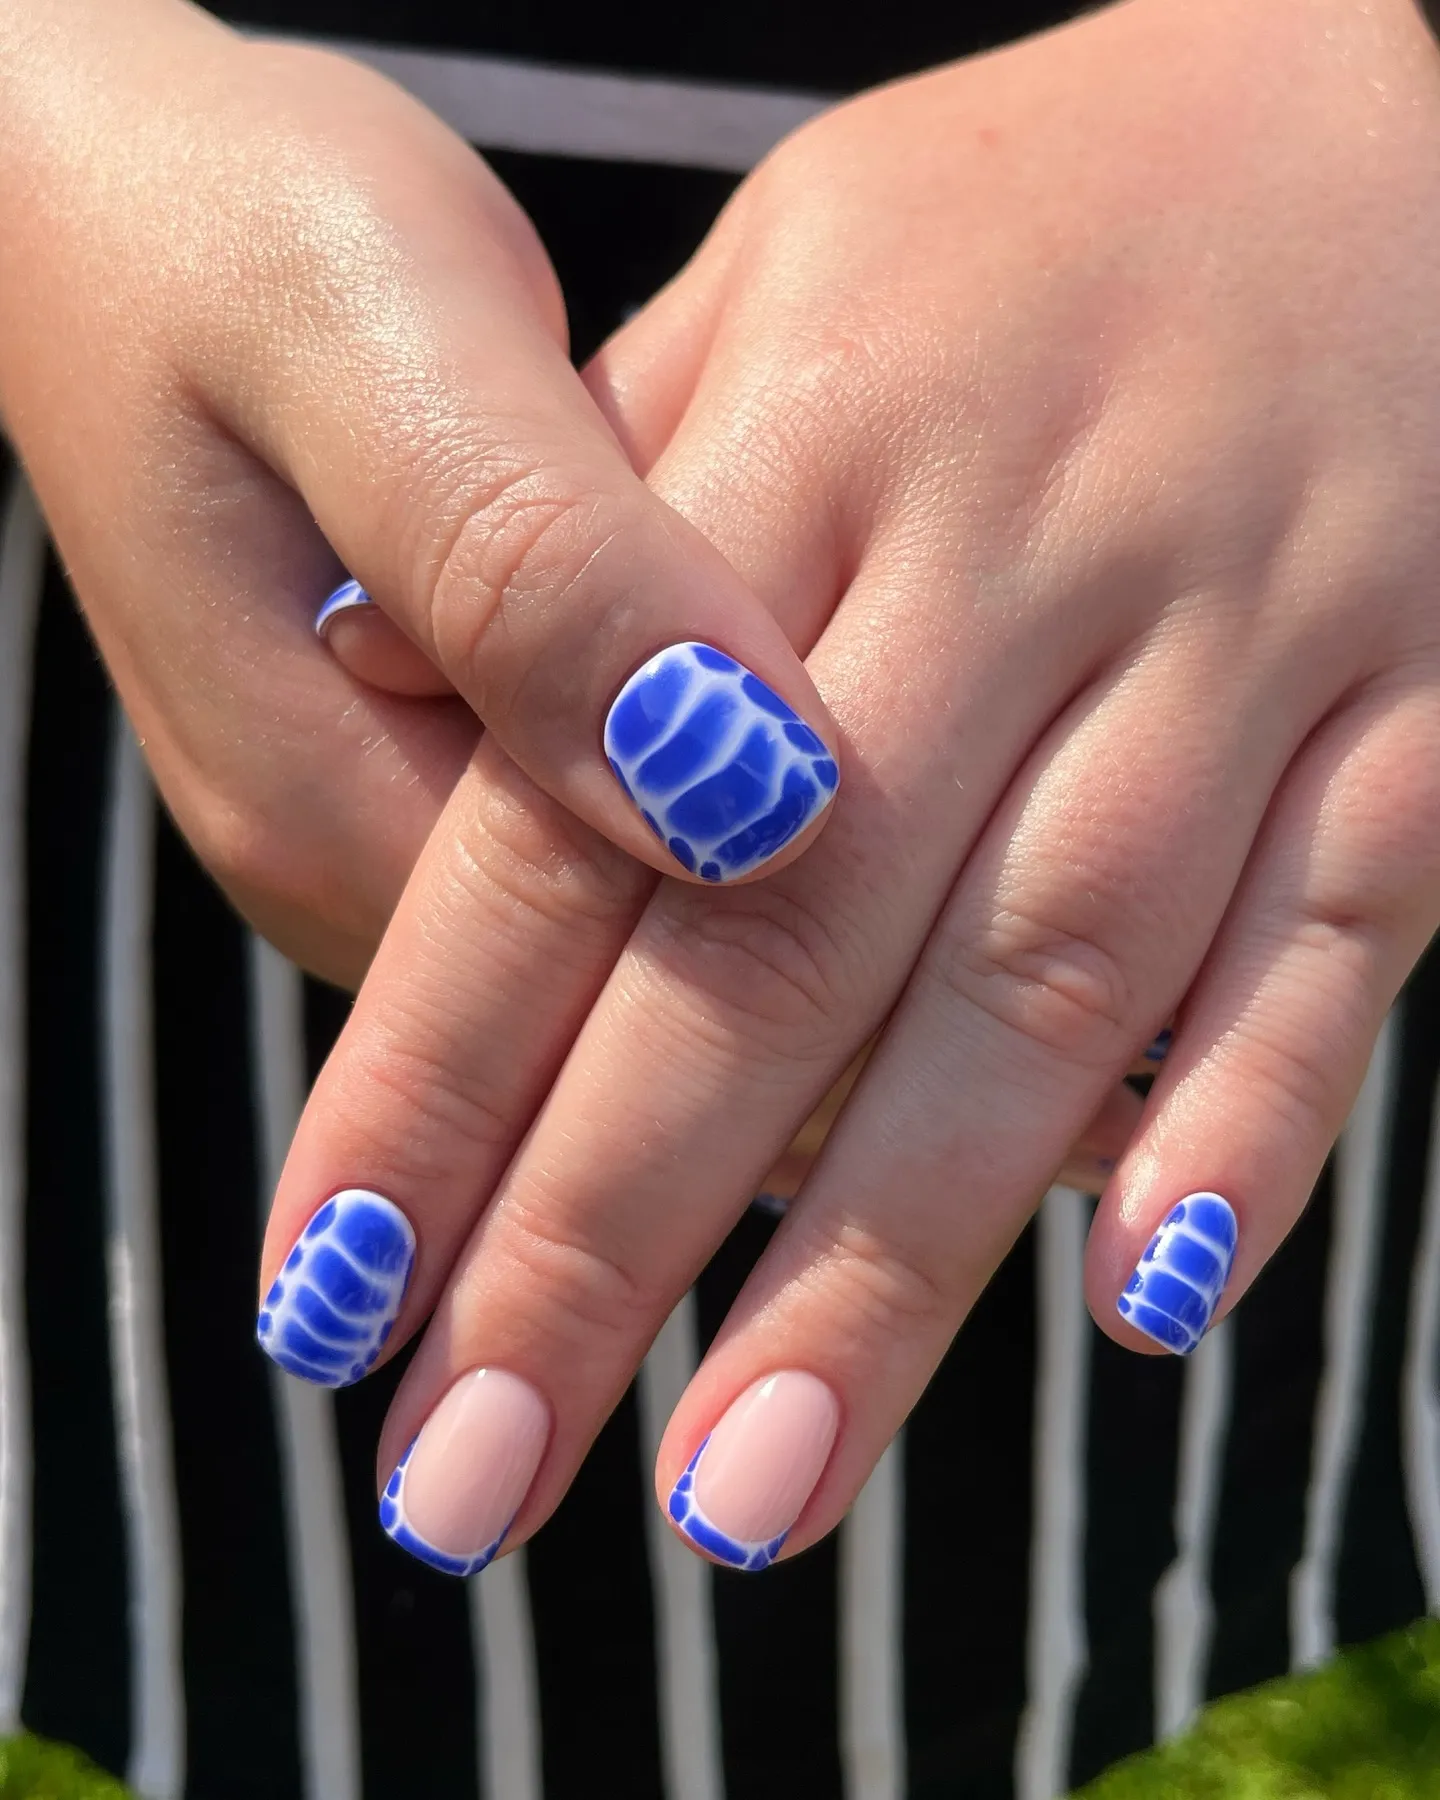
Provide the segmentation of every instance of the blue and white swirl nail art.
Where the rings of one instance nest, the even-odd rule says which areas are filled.
[[[407,1218],[392,1202],[368,1190],[352,1189],[335,1194],[312,1217],[266,1295],[257,1323],[257,1340],[269,1356],[289,1373],[322,1386],[339,1388],[359,1380],[368,1372],[388,1338],[403,1301],[414,1259],[415,1235]]]
[[[489,1565],[501,1549],[510,1528],[509,1522],[494,1540],[478,1552],[468,1557],[460,1557],[447,1553],[429,1542],[413,1527],[407,1516],[405,1502],[406,1473],[418,1439],[412,1441],[393,1473],[382,1495],[378,1514],[382,1527],[391,1540],[414,1557],[445,1574],[461,1577],[477,1574]]]
[[[370,595],[354,579],[350,579],[334,590],[327,598],[317,613],[314,623],[315,633],[323,637],[333,619],[342,613],[360,607],[368,607],[374,604]]]
[[[1231,1273],[1237,1238],[1236,1215],[1227,1200],[1215,1193],[1195,1193],[1178,1202],[1162,1222],[1117,1302],[1118,1312],[1147,1336],[1180,1355],[1191,1353],[1207,1329]]]
[[[727,1535],[712,1524],[700,1509],[694,1493],[695,1475],[711,1438],[707,1434],[672,1491],[668,1503],[669,1516],[683,1533],[697,1546],[724,1563],[745,1571],[761,1571],[774,1562],[789,1535],[789,1528],[766,1542],[747,1542]]]
[[[607,716],[603,742],[614,775],[653,831],[686,870],[716,883],[734,879],[760,866],[798,834],[830,803],[838,784],[838,769],[825,744],[775,692],[731,657],[702,643],[675,644],[650,659],[625,684]]]

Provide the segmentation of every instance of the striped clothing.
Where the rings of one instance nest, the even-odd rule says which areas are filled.
[[[0,496],[0,1728],[17,1722],[80,1744],[154,1800],[723,1800],[1044,1800],[1186,1719],[1200,1701],[1391,1627],[1440,1602],[1440,1150],[1430,1153],[1440,1049],[1440,959],[1423,968],[1388,1024],[1357,1112],[1309,1212],[1242,1308],[1188,1362],[1130,1356],[1093,1330],[1080,1297],[1087,1200],[1057,1189],[979,1304],[906,1429],[839,1533],[758,1580],[707,1568],[672,1539],[654,1507],[649,1474],[662,1423],[774,1223],[752,1208],[671,1322],[555,1517],[531,1544],[467,1585],[435,1575],[387,1543],[374,1520],[373,1447],[399,1368],[335,1395],[285,1380],[253,1348],[253,1279],[261,1216],[304,1093],[344,1014],[340,998],[301,977],[239,925],[159,811],[22,483],[1,465]],[[1003,32],[980,9],[876,8],[872,41],[748,0],[718,46],[704,19],[546,8],[545,34],[523,6],[478,28],[433,5],[406,12],[404,35],[445,49],[384,48],[385,7],[311,5],[305,25],[372,38],[365,51],[483,146],[539,224],[567,284],[582,355],[681,262],[745,168],[831,91],[959,53]],[[495,52],[551,56],[557,66],[499,64]]]

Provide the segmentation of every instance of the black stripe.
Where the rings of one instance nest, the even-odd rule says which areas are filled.
[[[946,6],[931,0],[894,0],[882,7],[846,9],[842,18],[818,0],[728,0],[722,16],[713,7],[675,5],[669,0],[629,0],[623,5],[592,5],[580,0],[515,0],[502,7],[477,8],[460,0],[410,0],[402,11],[389,0],[233,0],[223,8],[227,19],[277,29],[538,58],[562,64],[698,78],[716,82],[768,84],[842,92],[949,60],[1067,19],[1083,7],[1054,0],[957,0]]]
[[[1377,1274],[1369,1374],[1355,1468],[1347,1493],[1337,1577],[1336,1623],[1339,1642],[1354,1644],[1405,1624],[1425,1613],[1425,1598],[1411,1531],[1402,1460],[1403,1377],[1411,1284],[1423,1203],[1436,1079],[1440,1071],[1440,957],[1432,953],[1411,980],[1402,1008],[1395,1101],[1386,1160],[1384,1231]]]
[[[1073,1785],[1084,1783],[1116,1759],[1148,1744],[1154,1736],[1154,1587],[1176,1554],[1174,1515],[1180,1414],[1186,1366],[1179,1358],[1139,1356],[1099,1332],[1092,1324],[1088,1435],[1086,1462],[1085,1615],[1089,1652],[1087,1668],[1076,1699],[1069,1774]]]
[[[1026,1702],[1026,1664],[1032,1517],[1032,1443],[1036,1371],[1035,1231],[1030,1227],[982,1295],[910,1420],[905,1443],[905,1562],[903,1643],[910,1800],[955,1800],[957,1772],[963,1772],[964,1800],[1010,1800],[1019,1720]]]
[[[296,1668],[277,1439],[267,1364],[252,1340],[259,1227],[256,1122],[251,1090],[246,933],[169,823],[162,819],[157,839],[154,929],[155,1050],[166,1344],[185,1591],[183,1653],[189,1747],[186,1792],[191,1800],[299,1800],[301,1789]]]
[[[1303,1549],[1307,1493],[1313,1457],[1315,1404],[1322,1366],[1322,1320],[1333,1220],[1333,1179],[1328,1168],[1304,1216],[1233,1315],[1234,1399],[1216,1529],[1212,1587],[1217,1617],[1206,1695],[1228,1693],[1284,1672],[1290,1661],[1289,1600],[1291,1575]]]
[[[126,1568],[108,1342],[99,1098],[97,975],[110,704],[106,679],[57,566],[50,559],[38,625],[28,784],[28,1193],[26,1231],[28,1326],[33,1388],[34,1495],[33,1615],[23,1713],[31,1729],[76,1743],[106,1767],[122,1773],[129,1746],[130,1687]]]

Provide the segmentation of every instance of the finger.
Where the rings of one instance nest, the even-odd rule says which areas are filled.
[[[1049,735],[994,816],[937,923],[903,999],[811,1177],[746,1286],[670,1424],[657,1463],[657,1486],[675,1524],[703,1551],[740,1564],[784,1537],[787,1555],[830,1529],[858,1491],[1075,1138],[1190,979],[1229,899],[1263,812],[1267,769],[1276,777],[1302,736],[1307,695],[1291,717],[1249,717],[1231,675],[1189,661],[1181,671],[1161,652],[1150,668],[1085,701]],[[799,1371],[825,1385],[841,1421],[831,1450],[791,1461],[749,1419],[754,1397],[774,1377]],[[725,1446],[726,1481],[710,1480],[704,1447],[711,1434]],[[697,1516],[731,1541],[732,1554],[691,1530]],[[744,1467],[752,1494],[785,1498],[747,1509],[736,1469]],[[1165,694],[1166,741],[1150,741]]]
[[[336,660],[354,678],[383,691],[409,698],[453,696],[455,688],[425,655],[375,604],[355,580],[348,580],[328,596],[315,617],[315,630]]]
[[[1143,1100],[1134,1089],[1123,1083],[1111,1090],[1094,1119],[1070,1148],[1056,1180],[1085,1192],[1099,1192],[1107,1183],[1138,1124],[1143,1111]],[[873,1044],[855,1059],[806,1121],[761,1184],[760,1195],[773,1203],[788,1203],[801,1189],[863,1070]]]
[[[1105,1188],[1134,1135],[1144,1111],[1144,1101],[1130,1085],[1122,1083],[1110,1091],[1098,1113],[1067,1152],[1055,1181],[1085,1193],[1099,1193]]]
[[[307,498],[324,533],[362,585],[442,671],[511,756],[548,792],[623,848],[671,874],[724,883],[799,853],[828,809],[837,783],[836,739],[822,703],[783,631],[715,549],[640,481],[567,358],[517,208],[464,143],[367,69],[334,61],[322,89],[311,63],[285,51],[270,58],[267,105],[290,95],[341,143],[364,180],[347,183],[348,230],[336,236],[333,182],[287,180],[290,204],[274,217],[286,245],[254,245],[248,332],[231,319],[198,321],[193,378],[220,414]],[[303,273],[289,250],[306,207],[316,211]],[[379,120],[389,129],[383,158],[373,149]]]
[[[1214,1318],[1232,1308],[1297,1220],[1353,1102],[1386,1011],[1440,919],[1440,701],[1433,686],[1401,693],[1379,690],[1347,709],[1316,736],[1288,777],[1232,911],[1190,999],[1176,1044],[1151,1096],[1148,1117],[1098,1208],[1087,1259],[1087,1290],[1100,1328],[1132,1348],[1189,1352]]]
[[[310,1096],[278,1185],[262,1257],[259,1340],[287,1371],[323,1385],[345,1385],[367,1372],[387,1346],[397,1348],[428,1311],[460,1245],[517,1146],[654,883],[655,876],[584,826],[529,781],[487,735],[477,747],[420,859],[349,1019]]]
[[[406,705],[355,684],[313,633],[314,596],[334,584],[334,556],[294,493],[230,436],[218,432],[158,368],[142,363],[110,389],[78,382],[68,396],[66,430],[55,433],[50,409],[26,404],[22,368],[12,371],[11,399],[29,471],[76,590],[168,806],[195,851],[252,924],[294,960],[342,986],[358,984],[427,835],[476,740],[474,716],[456,702]],[[86,460],[82,482],[73,463],[74,447],[104,438],[114,454]]]

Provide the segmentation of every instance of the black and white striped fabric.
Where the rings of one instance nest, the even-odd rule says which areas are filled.
[[[397,1370],[335,1395],[288,1382],[253,1349],[253,1279],[260,1218],[304,1092],[343,1015],[343,1000],[302,978],[236,921],[163,817],[20,479],[6,464],[0,488],[0,1730],[25,1725],[78,1743],[156,1800],[794,1800],[1044,1800],[1185,1721],[1200,1702],[1440,1607],[1440,1145],[1431,1153],[1440,1044],[1440,960],[1423,969],[1388,1024],[1355,1116],[1306,1217],[1246,1303],[1188,1362],[1128,1356],[1090,1326],[1080,1296],[1087,1200],[1057,1189],[980,1303],[898,1443],[832,1540],[758,1580],[706,1568],[670,1537],[652,1503],[650,1461],[669,1409],[773,1225],[752,1210],[670,1323],[555,1518],[531,1544],[466,1585],[433,1574],[388,1544],[374,1523],[373,1446]],[[582,355],[680,264],[743,171],[820,99],[1045,22],[1045,8],[887,6],[843,33],[807,9],[730,0],[723,31],[702,11],[513,6],[477,23],[441,7],[320,0],[305,11],[252,8],[247,22],[345,39],[484,146],[545,234],[567,287]]]

